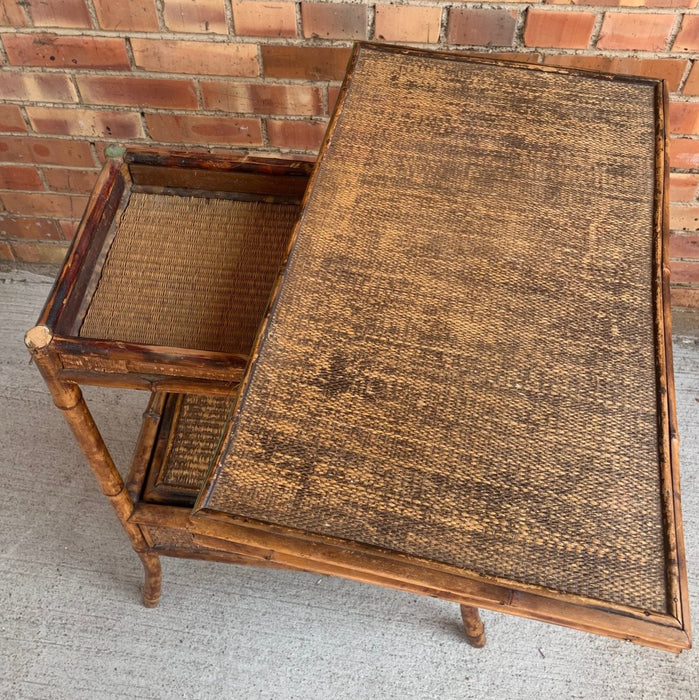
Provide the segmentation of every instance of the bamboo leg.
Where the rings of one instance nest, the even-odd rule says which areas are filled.
[[[157,555],[152,553],[140,527],[129,522],[133,509],[133,503],[84,400],[77,384],[59,379],[60,362],[51,349],[52,334],[46,326],[37,326],[27,333],[25,341],[48,388],[55,404],[62,412],[86,458],[102,490],[114,509],[135,550],[142,560],[145,570],[144,604],[149,607],[157,604],[160,592],[160,564]]]
[[[469,644],[474,647],[481,648],[485,646],[486,642],[486,637],[483,624],[478,609],[474,607],[461,604],[460,608],[464,627]]]
[[[143,595],[143,602],[146,607],[154,607],[158,604],[161,592],[161,585],[162,577],[160,559],[156,554],[145,552],[139,552],[139,556],[143,564],[145,573],[145,581]]]

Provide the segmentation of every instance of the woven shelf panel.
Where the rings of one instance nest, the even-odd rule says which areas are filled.
[[[80,332],[81,336],[138,343],[247,354],[252,344],[299,209],[295,204],[241,201],[212,198],[132,193],[105,263],[100,280]]]
[[[320,166],[266,335],[234,421],[215,482],[200,504],[204,508],[388,549],[490,576],[659,611],[666,610],[653,309],[654,84],[388,53],[366,48],[360,52],[353,79],[329,149]]]
[[[224,430],[233,399],[226,397],[187,394],[181,396],[181,400],[177,401],[177,414],[173,421],[167,449],[158,477],[159,484],[192,490],[196,495],[204,482],[211,462]]]

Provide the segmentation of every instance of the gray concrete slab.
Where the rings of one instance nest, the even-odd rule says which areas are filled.
[[[28,271],[0,272],[0,698],[309,698],[517,698],[674,699],[699,698],[699,655],[695,649],[678,656],[588,634],[484,611],[489,645],[475,651],[463,641],[457,605],[323,576],[164,558],[163,598],[158,608],[147,610],[140,604],[141,567],[108,504],[101,495],[65,423],[53,407],[36,369],[30,365],[21,337],[34,322],[50,288],[50,279]],[[691,316],[684,319],[674,346],[682,452],[683,505],[692,608],[699,609],[699,346],[691,334],[698,330]],[[147,396],[139,393],[96,389],[88,391],[92,409],[119,464],[127,465]]]

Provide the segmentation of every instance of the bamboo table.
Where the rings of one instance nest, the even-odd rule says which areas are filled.
[[[691,644],[679,496],[678,450],[672,375],[667,252],[666,96],[662,82],[363,44],[355,49],[340,99],[293,232],[288,234],[277,280],[264,282],[272,297],[254,341],[247,335],[241,386],[213,394],[192,380],[187,387],[156,387],[123,503],[122,519],[148,568],[147,601],[156,601],[159,584],[154,567],[160,554],[204,557],[321,572],[444,598],[460,604],[469,642],[480,647],[486,641],[476,608],[486,607],[678,652]],[[72,402],[63,396],[79,377],[54,369],[45,358],[54,338],[45,322],[29,334],[29,344],[63,408]],[[92,461],[91,450],[80,414],[73,421]]]

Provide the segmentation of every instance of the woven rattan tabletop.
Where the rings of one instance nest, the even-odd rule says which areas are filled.
[[[196,507],[200,517],[249,523],[404,555],[492,580],[666,613],[671,606],[672,512],[663,496],[670,484],[673,400],[667,398],[668,354],[662,308],[663,213],[662,87],[657,81],[606,76],[364,45],[357,50],[296,230],[294,242],[215,469]]]

